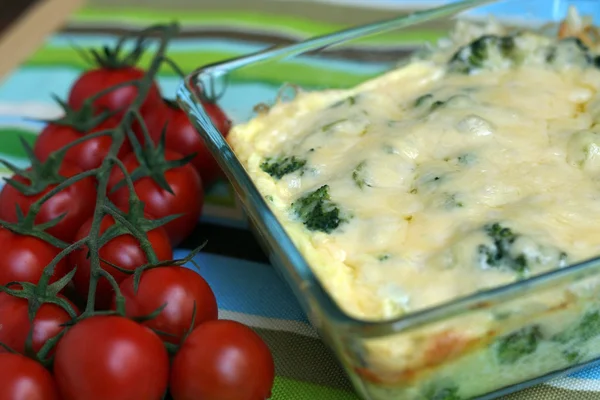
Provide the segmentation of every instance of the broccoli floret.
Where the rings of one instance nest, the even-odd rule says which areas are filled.
[[[483,244],[478,247],[478,251],[481,262],[487,267],[494,268],[507,268],[521,274],[527,271],[527,260],[524,254],[512,254],[511,247],[518,237],[511,229],[504,227],[497,223],[484,226],[485,233],[492,239],[492,245],[487,245]]]
[[[459,164],[466,165],[471,165],[475,162],[477,158],[475,154],[470,153],[466,153],[457,157],[457,160]]]
[[[449,71],[467,74],[473,73],[478,70],[517,65],[530,61],[539,62],[559,68],[573,65],[583,67],[598,65],[599,59],[594,58],[590,50],[579,38],[571,37],[563,39],[551,45],[545,45],[539,48],[540,52],[531,50],[527,45],[520,49],[516,42],[514,36],[505,36],[485,35],[462,47],[453,55],[449,62]],[[539,40],[534,37],[520,36],[526,40]],[[542,58],[537,57],[542,54]]]
[[[581,360],[582,354],[579,352],[575,350],[566,350],[562,352],[562,354],[565,359],[569,364],[573,364],[577,363]]]
[[[464,203],[458,199],[456,194],[450,194],[446,193],[445,196],[444,203],[444,207],[449,210],[451,210],[456,208],[460,208],[464,207]]]
[[[539,326],[533,325],[514,332],[506,336],[499,338],[496,343],[496,354],[498,361],[502,364],[510,364],[514,363],[523,357],[530,354],[534,353],[537,349],[539,343],[543,337],[542,333]]]
[[[558,268],[566,266],[568,261],[568,257],[566,253],[555,247],[543,245],[536,242],[531,238],[513,232],[510,228],[504,227],[498,223],[484,225],[483,230],[488,239],[477,247],[477,255],[480,266],[485,269],[489,268],[515,272],[519,278],[523,278],[527,276],[531,270],[537,267],[548,268]]]
[[[566,361],[572,364],[579,362],[582,359],[583,355],[577,348],[589,340],[599,335],[600,335],[600,312],[596,311],[592,311],[585,314],[577,324],[558,334],[552,337],[553,341],[568,345],[569,348],[565,349],[562,354]]]
[[[265,172],[277,179],[280,179],[284,176],[299,170],[302,170],[306,164],[306,160],[301,159],[294,156],[289,157],[266,158],[261,164],[260,168]]]
[[[463,398],[458,394],[459,390],[455,385],[445,386],[436,385],[429,388],[425,393],[425,400],[460,400]]]
[[[557,66],[576,65],[583,67],[591,65],[594,63],[593,57],[590,53],[590,50],[579,38],[572,37],[563,39],[553,46],[549,48],[546,57],[546,62]]]
[[[553,340],[562,343],[568,343],[581,344],[599,335],[600,335],[600,311],[593,311],[585,314],[577,325],[574,326],[561,333],[554,336]]]
[[[330,108],[336,108],[341,106],[345,104],[347,104],[350,106],[352,106],[356,104],[356,96],[350,96],[346,98],[338,101],[331,105]]]
[[[433,95],[429,93],[428,93],[417,98],[414,103],[414,107],[417,108],[426,105],[430,105],[433,101]]]
[[[459,94],[453,95],[445,100],[434,100],[434,96],[431,94],[426,94],[416,99],[414,103],[414,108],[423,108],[427,109],[432,112],[444,106],[459,106],[463,104],[471,104],[472,102],[471,98],[467,95],[461,93]]]
[[[469,74],[479,69],[483,69],[501,63],[514,60],[516,48],[514,38],[510,36],[505,36],[501,37],[494,35],[485,35],[462,47],[453,55],[449,62],[449,66],[451,71],[460,73]]]
[[[370,187],[370,186],[367,182],[364,169],[365,169],[366,162],[362,161],[364,162],[359,163],[352,173],[352,179],[353,179],[355,183],[361,190],[366,186]]]
[[[460,155],[456,157],[446,157],[445,156],[444,161],[449,162],[453,162],[458,164],[462,166],[469,166],[475,163],[477,159],[477,155],[470,153],[466,153]]]
[[[340,209],[335,203],[331,201],[328,185],[324,185],[314,191],[300,198],[291,205],[293,210],[297,216],[301,219],[303,223],[309,230],[318,231],[329,233],[336,229],[340,224],[346,221],[341,215]]]

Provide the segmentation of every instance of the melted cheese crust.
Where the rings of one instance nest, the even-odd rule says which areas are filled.
[[[528,258],[528,276],[566,265],[559,260],[561,253],[570,264],[600,255],[600,225],[591,216],[600,215],[600,130],[595,125],[595,110],[590,105],[598,98],[600,71],[594,68],[553,70],[526,66],[468,75],[447,73],[444,67],[423,61],[414,63],[348,91],[300,93],[293,102],[276,104],[268,113],[234,129],[229,139],[237,154],[313,268],[343,308],[357,316],[370,319],[387,318],[441,303],[480,290],[513,282],[520,277],[510,269],[485,267],[476,249],[490,241],[481,227],[497,221],[521,235],[514,245]],[[290,208],[293,202],[325,184],[329,186],[331,198],[349,218],[330,234],[307,229]],[[306,160],[306,168],[275,179],[260,168],[266,157],[289,153]],[[427,94],[448,103],[434,110],[415,105],[415,99]],[[357,166],[362,184],[356,181]]]

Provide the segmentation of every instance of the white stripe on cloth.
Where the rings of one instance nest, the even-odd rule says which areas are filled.
[[[600,380],[588,379],[575,378],[569,377],[562,377],[545,383],[546,385],[561,389],[564,389],[576,391],[583,391],[600,392]]]
[[[298,321],[279,319],[265,317],[242,313],[224,310],[219,310],[219,319],[225,319],[234,320],[255,328],[261,328],[294,333],[318,339],[318,335],[314,329],[308,324]]]

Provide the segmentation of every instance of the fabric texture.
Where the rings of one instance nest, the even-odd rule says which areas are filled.
[[[43,47],[5,80],[0,88],[0,155],[18,165],[25,165],[26,161],[19,143],[20,135],[32,143],[43,125],[29,118],[53,118],[60,110],[51,100],[51,93],[64,97],[73,81],[86,65],[72,48],[74,42],[80,47],[99,46],[115,40],[113,34],[124,29],[146,26],[152,23],[179,20],[183,25],[185,34],[172,43],[170,54],[187,72],[201,65],[251,52],[276,44],[284,44],[310,36],[334,31],[352,25],[391,17],[384,1],[377,1],[377,7],[367,8],[356,7],[356,1],[272,2],[261,0],[251,2],[237,1],[207,1],[204,9],[198,11],[198,3],[184,0],[169,1],[165,0],[129,1],[133,6],[118,9],[120,1],[107,0],[94,3],[74,16],[64,29],[48,39]],[[348,379],[329,349],[324,345],[308,322],[288,287],[280,280],[249,232],[230,186],[223,181],[209,192],[203,216],[194,235],[176,253],[177,258],[185,256],[191,248],[208,239],[207,247],[196,257],[201,273],[212,287],[218,300],[221,317],[241,321],[255,328],[270,346],[275,358],[277,375],[272,398],[278,400],[357,400]],[[590,368],[505,397],[512,400],[600,399],[600,368]],[[252,90],[274,90],[286,80],[286,71],[268,70],[249,78],[254,85]],[[164,93],[172,97],[180,81],[169,69],[160,73],[160,85]],[[415,35],[394,38],[410,44],[423,37],[434,38],[441,34],[434,27]],[[417,2],[390,1],[395,12]],[[332,73],[332,79],[347,79],[345,75]],[[313,76],[298,77],[310,85]],[[7,170],[0,170],[0,174],[7,175]]]

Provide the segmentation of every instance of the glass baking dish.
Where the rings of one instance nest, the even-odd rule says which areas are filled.
[[[535,0],[470,1],[457,2],[314,38],[293,45],[276,47],[235,59],[202,67],[188,76],[178,91],[178,100],[223,169],[238,195],[256,236],[280,274],[290,286],[310,320],[333,350],[350,377],[358,393],[365,399],[439,400],[490,399],[510,393],[600,360],[600,258],[594,259],[501,287],[479,292],[444,304],[387,321],[366,321],[349,316],[327,292],[270,208],[230,146],[211,122],[200,102],[203,93],[218,97],[220,105],[235,123],[249,121],[260,106],[287,100],[294,95],[294,85],[306,90],[349,88],[392,69],[422,44],[442,38],[453,25],[456,18],[482,18],[491,13],[498,19],[512,23],[543,24],[564,19],[569,5],[575,5],[581,14],[599,13],[600,5],[596,0],[565,1]],[[518,362],[505,364],[494,360],[493,355],[499,346],[512,351],[519,348]],[[466,342],[455,332],[471,332],[471,340]],[[411,363],[416,357],[422,361],[417,367]],[[550,337],[542,332],[556,332]]]

